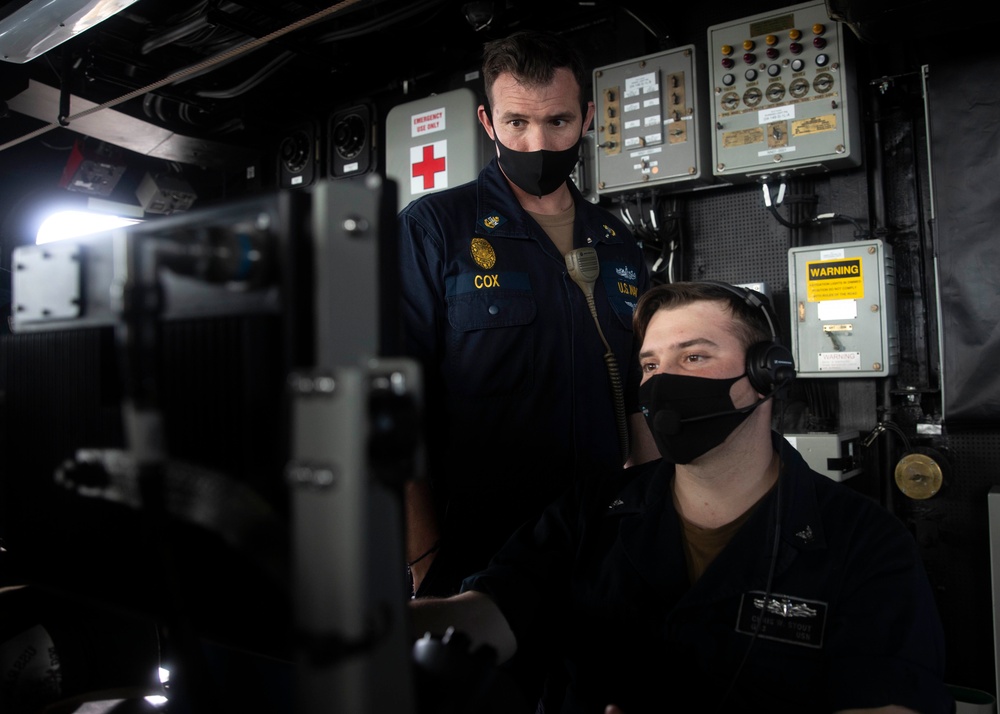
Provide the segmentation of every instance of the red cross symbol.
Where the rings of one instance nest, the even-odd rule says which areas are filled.
[[[434,145],[422,146],[423,156],[422,161],[413,163],[412,168],[412,178],[423,177],[423,190],[429,190],[435,188],[434,174],[445,171],[445,157],[434,158]]]

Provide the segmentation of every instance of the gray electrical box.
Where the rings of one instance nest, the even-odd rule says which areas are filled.
[[[598,68],[593,71],[596,138],[595,157],[597,193],[601,195],[658,187],[689,188],[691,184],[713,179],[708,168],[709,152],[702,129],[707,93],[697,74],[694,45],[686,46]]]
[[[895,374],[898,368],[899,350],[895,308],[895,267],[891,248],[878,239],[789,249],[788,259],[791,323],[791,346],[798,376],[805,377],[881,377]]]
[[[762,175],[815,172],[860,165],[861,160],[860,123],[857,118],[856,80],[845,56],[845,27],[829,17],[824,1],[792,6],[708,27],[709,78],[714,95],[711,108],[713,174],[732,182],[748,181]]]
[[[159,214],[170,214],[189,210],[196,200],[197,196],[192,186],[184,180],[178,177],[167,175],[154,175],[147,172],[134,193],[146,213]]]

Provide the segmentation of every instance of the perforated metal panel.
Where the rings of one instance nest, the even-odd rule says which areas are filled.
[[[760,188],[756,186],[743,186],[695,194],[688,204],[688,244],[686,248],[685,279],[715,279],[738,283],[765,281],[772,294],[787,292],[787,264],[788,231],[768,213],[763,203]]]

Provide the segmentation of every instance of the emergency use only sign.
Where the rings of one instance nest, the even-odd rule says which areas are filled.
[[[447,138],[427,143],[410,146],[410,193],[414,195],[448,187],[447,156]],[[446,130],[446,107],[439,107],[434,109],[414,114],[410,117],[412,139],[437,134]]]

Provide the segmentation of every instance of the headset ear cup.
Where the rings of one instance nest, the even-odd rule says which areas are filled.
[[[747,351],[746,364],[746,369],[750,383],[759,394],[767,395],[778,389],[788,386],[796,376],[794,361],[789,350],[776,342],[759,342],[752,345]]]
[[[768,355],[769,371],[772,376],[772,380],[775,389],[783,389],[791,385],[796,377],[796,369],[793,355],[790,350],[786,347],[777,343],[773,343]]]
[[[796,375],[794,360],[790,350],[779,344],[775,316],[768,297],[751,289],[722,282],[709,280],[703,283],[724,289],[748,305],[761,310],[770,328],[771,340],[758,342],[751,345],[746,354],[746,371],[752,387],[761,395],[770,396],[791,384]]]

